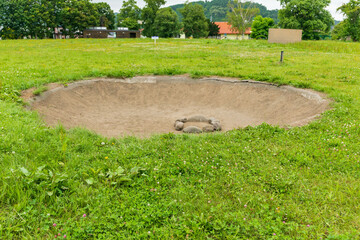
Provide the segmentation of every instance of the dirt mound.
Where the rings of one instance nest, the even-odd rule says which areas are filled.
[[[241,127],[258,125],[265,122],[270,124],[284,126],[300,126],[306,124],[328,108],[329,102],[320,94],[314,91],[299,89],[287,86],[278,87],[270,84],[251,81],[239,81],[234,79],[216,78],[206,78],[194,80],[185,76],[145,76],[128,79],[99,79],[76,82],[66,87],[60,86],[44,93],[40,97],[36,97],[31,103],[31,109],[38,111],[49,125],[55,125],[59,122],[68,128],[78,126],[85,127],[105,136],[112,137],[128,135],[133,135],[145,137],[157,133],[177,132],[174,128],[174,121],[182,116],[201,115],[220,119],[223,131]]]

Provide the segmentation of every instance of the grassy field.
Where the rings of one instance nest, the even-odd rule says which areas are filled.
[[[0,41],[0,239],[51,239],[55,237],[73,239],[360,239],[360,102],[360,44],[329,41],[300,43],[287,45],[271,45],[264,41],[172,40],[160,40],[156,46],[149,40],[98,40],[81,39],[77,40],[11,41]],[[95,77],[124,77],[148,74],[161,74],[172,75],[186,73],[194,77],[216,75],[258,80],[315,89],[327,93],[333,100],[332,109],[323,114],[322,118],[304,127],[285,129],[265,124],[223,133],[193,136],[168,134],[142,139],[133,138],[108,139],[83,129],[66,130],[62,127],[48,128],[36,113],[25,110],[20,96],[21,90],[37,86],[39,94],[46,83],[55,82],[65,83],[76,80]],[[281,49],[285,51],[285,63],[278,64]]]

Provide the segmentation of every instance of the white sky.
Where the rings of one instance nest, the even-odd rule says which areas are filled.
[[[328,8],[335,20],[341,20],[344,18],[343,17],[340,13],[336,12],[336,9],[342,5],[344,3],[346,3],[350,0],[332,0],[330,5]],[[280,2],[277,0],[251,0],[254,2],[260,3],[267,7],[269,10],[274,9],[280,9]],[[118,12],[122,5],[123,0],[93,0],[93,2],[107,2],[115,12]],[[178,4],[185,3],[186,0],[166,0],[166,5],[164,6],[168,6]],[[143,0],[137,0],[138,6],[142,8],[145,4]],[[196,0],[191,0],[194,1],[198,1]]]

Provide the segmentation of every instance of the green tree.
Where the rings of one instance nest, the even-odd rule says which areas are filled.
[[[119,12],[118,19],[118,26],[122,27],[126,27],[130,29],[131,30],[139,30],[140,26],[139,21],[141,17],[141,10],[137,5],[136,1],[134,0],[130,0],[126,1],[123,1],[122,7]]]
[[[178,17],[175,11],[174,11],[169,7],[165,8],[163,8],[157,11],[156,18],[155,17],[154,23],[155,35],[164,38],[174,37],[180,34],[180,31],[181,25],[179,22]]]
[[[241,33],[243,37],[244,37],[246,29],[250,27],[251,27],[252,22],[253,18],[261,11],[257,8],[253,8],[253,3],[242,3],[241,0],[234,0],[233,2],[229,1],[228,6],[230,10],[227,14],[228,21],[231,25],[232,26],[232,30]],[[246,9],[245,5],[247,5]]]
[[[207,19],[207,21],[209,28],[209,32],[208,36],[217,36],[219,35],[219,31],[220,29],[218,25],[211,21],[209,20],[211,19]]]
[[[347,24],[346,19],[335,26],[331,33],[331,38],[334,40],[346,40],[349,35],[347,29]]]
[[[46,38],[52,36],[54,29],[56,26],[56,3],[59,1],[53,0],[28,0],[27,3],[28,9],[25,13],[27,17],[28,34],[29,34],[31,38]]]
[[[268,39],[268,32],[270,28],[275,26],[275,23],[273,19],[271,18],[263,18],[263,17],[259,15],[254,18],[251,28],[251,38],[258,39]]]
[[[33,38],[44,38],[52,36],[55,27],[62,27],[65,35],[73,36],[76,34],[82,34],[82,31],[90,26],[94,26],[98,25],[100,18],[99,11],[97,11],[96,5],[91,3],[89,0],[0,0],[0,26],[4,26],[0,32],[1,37],[6,38],[22,38],[26,37]]]
[[[156,28],[155,30],[154,25],[154,24],[157,12],[160,8],[161,6],[165,4],[165,0],[145,0],[146,4],[146,5],[142,10],[142,17],[144,29],[142,34],[145,36],[150,37],[155,35]]]
[[[338,27],[337,30],[339,33],[341,32],[341,37],[346,37],[343,35],[351,36],[352,40],[358,42],[360,39],[360,0],[350,0],[349,3],[343,5],[337,9],[337,10],[342,12],[345,17],[346,17],[341,26]],[[342,28],[340,32],[340,27],[342,27]]]
[[[213,6],[209,9],[209,12],[211,20],[221,20],[225,15],[226,17],[226,14],[228,9],[227,7]]]
[[[283,28],[296,29],[303,29],[303,39],[309,39],[313,40],[320,39],[320,35],[329,33],[331,26],[335,23],[329,11],[328,12],[325,8],[330,4],[330,0],[279,0],[283,8],[279,12],[279,17],[280,21],[279,25]]]
[[[21,38],[25,37],[34,38],[43,38],[52,33],[48,30],[52,25],[53,18],[52,9],[52,1],[40,0],[0,0],[0,26],[3,26],[2,37],[5,38]]]
[[[97,3],[93,3],[99,15],[99,25],[103,27],[106,27],[110,29],[114,29],[115,25],[115,15],[109,4],[104,2],[101,2]]]
[[[183,17],[184,32],[187,38],[188,37],[193,36],[194,38],[207,37],[209,33],[209,28],[206,17],[205,16],[203,7],[199,4],[192,4],[188,2],[187,2],[182,9],[179,10]]]
[[[2,30],[0,32],[2,39],[18,39],[27,36],[29,32],[28,29],[29,22],[25,13],[29,12],[29,7],[27,6],[28,0],[0,0],[0,26],[2,26]]]
[[[73,37],[77,35],[81,35],[83,30],[91,26],[98,26],[100,17],[98,12],[95,6],[88,0],[70,0],[62,2],[62,6],[61,10],[59,14],[59,25],[63,28],[62,32],[65,36],[70,35],[68,36]]]

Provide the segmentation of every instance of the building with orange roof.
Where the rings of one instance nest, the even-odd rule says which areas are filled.
[[[221,35],[221,39],[250,39],[251,29],[252,28],[247,28],[244,34],[244,36],[242,36],[242,34],[237,31],[235,31],[231,29],[231,25],[227,22],[215,22],[215,24],[219,26],[219,35]]]

